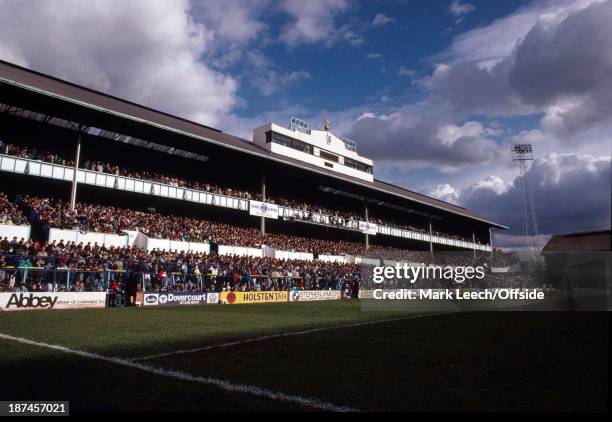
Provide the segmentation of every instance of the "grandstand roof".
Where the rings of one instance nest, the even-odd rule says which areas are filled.
[[[542,250],[542,253],[567,252],[584,252],[609,251],[611,243],[611,230],[598,230],[592,231],[554,235],[547,243]]]
[[[65,115],[59,117],[73,116],[82,119],[99,122],[103,119],[108,123],[112,122],[119,127],[147,126],[167,131],[169,135],[173,135],[172,142],[185,149],[190,150],[185,145],[193,144],[194,140],[201,141],[268,160],[282,163],[341,180],[370,189],[412,201],[460,216],[466,217],[497,228],[507,229],[507,227],[462,207],[429,197],[380,180],[370,182],[343,175],[296,160],[268,152],[249,141],[201,124],[84,87],[0,60],[0,89],[4,86],[7,90],[0,90],[0,101],[13,90],[11,100],[24,108],[43,105]]]

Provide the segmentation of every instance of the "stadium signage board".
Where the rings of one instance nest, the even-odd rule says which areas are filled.
[[[15,293],[0,293],[0,311],[19,311],[42,310],[65,309],[98,308],[104,308],[106,305],[106,292],[17,292]]]
[[[165,306],[188,305],[193,305],[211,303],[207,301],[207,293],[201,293],[185,292],[167,293],[144,293],[144,306]]]
[[[289,291],[266,291],[264,292],[220,292],[220,301],[224,304],[237,304],[260,303],[289,302]]]
[[[292,302],[318,301],[333,300],[341,300],[341,292],[338,290],[322,290],[318,291],[314,290],[305,290],[301,291],[298,290],[294,291],[290,291],[289,296],[289,301]]]
[[[372,235],[376,235],[378,231],[378,225],[368,222],[363,221],[359,221],[359,230],[366,234]]]
[[[278,219],[279,209],[277,205],[268,203],[250,200],[249,203],[249,211],[250,215],[274,219]]]
[[[308,133],[309,129],[308,128],[308,124],[304,121],[300,119],[295,117],[291,117],[289,128],[292,130],[297,130],[306,133]]]

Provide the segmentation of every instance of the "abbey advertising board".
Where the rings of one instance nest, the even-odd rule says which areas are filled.
[[[106,292],[16,292],[14,293],[0,293],[0,311],[18,311],[41,310],[64,309],[95,308],[104,308],[106,305]]]

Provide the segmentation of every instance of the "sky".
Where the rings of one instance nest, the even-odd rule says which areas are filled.
[[[209,125],[250,140],[252,129],[268,122],[284,124],[295,115],[317,128],[326,114],[336,135],[355,140],[359,153],[375,160],[375,177],[472,209],[511,228],[495,235],[494,245],[511,246],[521,245],[521,197],[518,168],[512,161],[510,151],[514,143],[532,143],[536,155],[530,173],[539,231],[544,235],[610,227],[610,165],[612,127],[612,0],[274,0],[135,0],[128,2],[120,0],[0,0],[0,58],[20,65]]]

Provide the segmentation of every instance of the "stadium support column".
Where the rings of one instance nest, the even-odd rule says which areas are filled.
[[[77,184],[77,177],[81,146],[81,141],[82,131],[80,126],[77,132],[77,142],[75,155],[74,166],[74,171],[72,183],[70,203],[71,210],[75,209],[76,202]]]
[[[491,256],[493,256],[493,252],[492,235],[492,229],[493,228],[489,227],[489,243],[491,250]]]
[[[473,255],[474,261],[476,258],[476,246],[475,235],[474,230],[472,230],[472,234],[473,250]]]
[[[431,216],[430,215],[428,219],[429,229],[429,237],[430,249],[430,253],[432,261],[433,261],[434,255],[433,245],[432,230]]]
[[[266,202],[266,185],[265,172],[262,172],[261,185],[261,192],[262,202]],[[260,229],[263,235],[264,234],[266,233],[265,217],[261,217],[261,224]]]
[[[364,210],[365,210],[364,214],[365,218],[365,222],[369,223],[369,213],[367,203],[367,201],[364,201]],[[366,250],[369,250],[369,235],[366,231],[365,236],[365,244]]]

